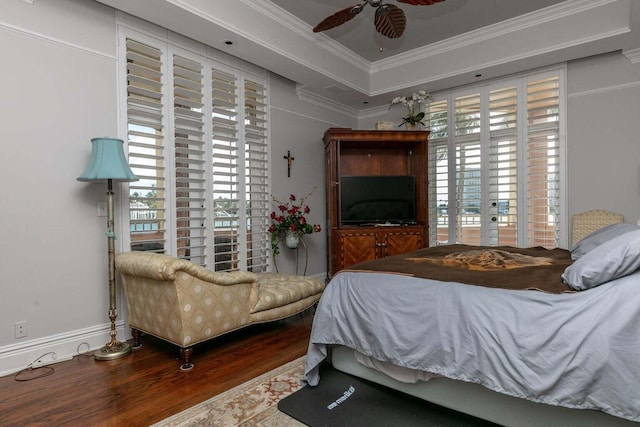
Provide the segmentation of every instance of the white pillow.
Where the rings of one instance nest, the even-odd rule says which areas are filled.
[[[563,271],[562,280],[575,290],[585,290],[630,274],[640,269],[640,229],[622,234],[599,245],[582,256]]]
[[[619,223],[621,224],[615,224],[604,227],[588,235],[578,242],[571,250],[571,258],[575,261],[585,254],[604,243],[614,238],[632,231],[640,230],[640,226],[633,224]]]

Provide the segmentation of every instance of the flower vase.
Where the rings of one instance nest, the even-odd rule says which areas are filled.
[[[300,238],[298,234],[293,232],[288,232],[285,237],[285,243],[288,248],[293,249],[297,248],[299,243]]]
[[[405,123],[405,129],[408,131],[416,131],[420,130],[419,124],[417,124]]]

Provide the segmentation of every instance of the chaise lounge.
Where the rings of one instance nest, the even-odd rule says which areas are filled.
[[[162,254],[132,251],[118,254],[116,258],[116,268],[121,278],[129,313],[129,324],[132,329],[134,349],[140,346],[140,331],[179,346],[182,359],[181,370],[190,370],[194,366],[191,360],[194,345],[249,325],[283,319],[302,312],[317,303],[325,287],[324,281],[310,277],[272,273],[254,273],[242,271],[228,272],[213,272],[191,262]]]

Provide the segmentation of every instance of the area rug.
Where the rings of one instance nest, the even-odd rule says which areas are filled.
[[[376,427],[380,426],[391,427],[431,426],[464,427],[493,426],[497,425],[476,418],[437,406],[410,396],[338,371],[326,363],[321,365],[321,381],[317,387],[302,386],[301,379],[303,375],[305,356],[297,359],[159,422],[151,427],[231,427],[235,426],[252,427],[348,427],[359,426]]]
[[[305,356],[299,358],[205,401],[151,426],[154,427],[175,427],[217,426],[224,427],[238,426],[249,427],[297,427],[305,425],[278,410],[277,405],[278,401],[302,387],[301,380],[303,373]]]

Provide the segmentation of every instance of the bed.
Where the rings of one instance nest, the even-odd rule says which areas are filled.
[[[567,426],[637,425],[640,420],[640,226],[622,223],[622,217],[603,211],[592,211],[573,218],[573,235],[578,242],[570,250],[534,248],[489,248],[456,246],[431,248],[389,259],[382,266],[379,262],[358,264],[336,274],[325,290],[316,311],[307,354],[304,381],[311,386],[319,384],[319,365],[327,358],[339,370],[391,387],[434,403],[503,425],[518,426],[560,425]],[[438,269],[442,270],[437,280],[428,277]],[[505,278],[518,277],[516,285]],[[414,264],[429,264],[426,269]]]

